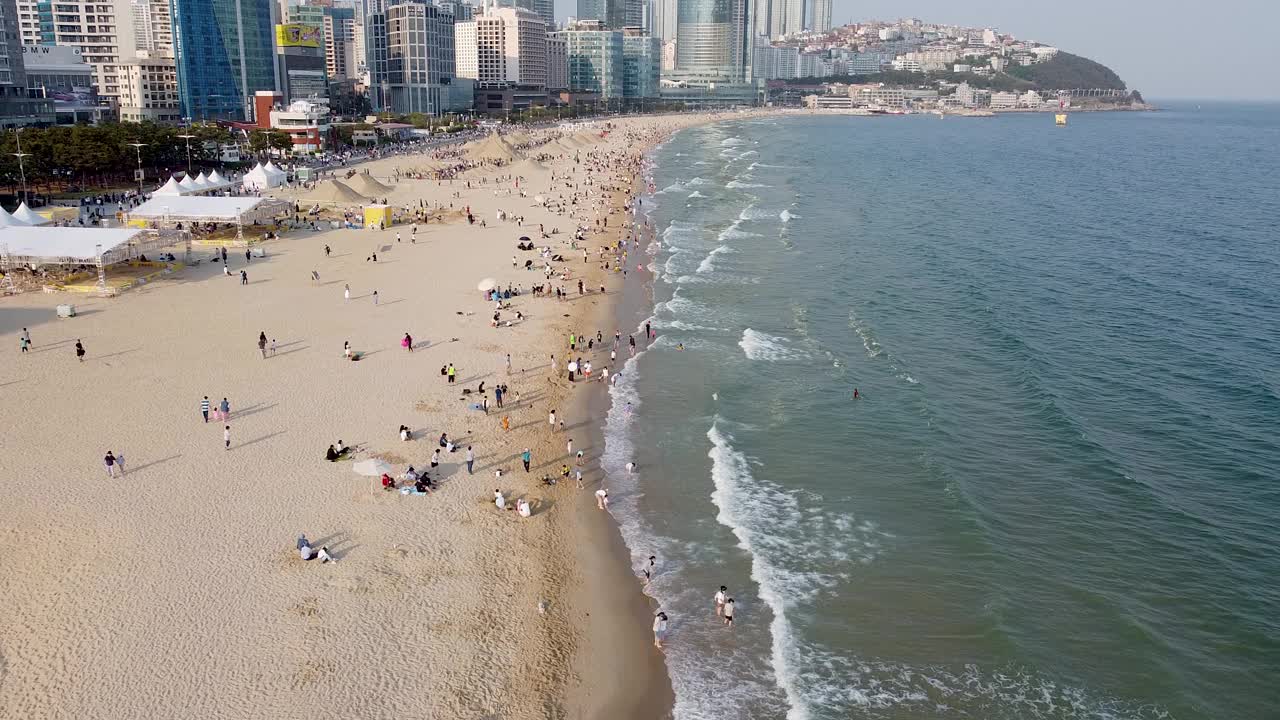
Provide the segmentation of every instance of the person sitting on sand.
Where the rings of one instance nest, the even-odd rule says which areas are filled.
[[[325,459],[330,462],[334,462],[338,460],[340,456],[332,443],[328,448],[325,455]]]
[[[336,449],[339,456],[342,456],[349,452],[350,452],[350,448],[345,447],[340,439],[336,443]]]
[[[522,517],[527,518],[531,517],[531,507],[529,501],[520,498],[516,503],[516,507],[518,514]]]
[[[442,433],[439,439],[439,447],[447,447],[449,443],[448,436],[447,438],[447,433],[442,432]]]
[[[412,434],[408,427],[402,424],[398,430],[401,441],[408,441],[412,438]]]
[[[499,510],[503,510],[507,509],[505,499],[500,489],[495,489],[494,494],[494,504]]]
[[[433,490],[429,479],[424,475],[414,482],[415,491],[419,493],[429,493]]]
[[[388,490],[388,491],[397,489],[396,483],[388,474],[384,473],[381,477],[381,482],[384,490]]]
[[[297,546],[301,559],[305,561],[309,561],[315,557],[319,557],[323,563],[331,562],[337,562],[337,559],[332,556],[326,547],[322,547],[317,551],[313,549],[308,539],[302,533],[297,540]]]

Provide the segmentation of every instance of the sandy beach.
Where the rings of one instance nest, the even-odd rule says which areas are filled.
[[[229,249],[232,279],[209,261],[112,299],[30,293],[0,300],[0,346],[8,359],[0,373],[7,415],[0,464],[5,499],[0,515],[0,718],[97,718],[662,717],[670,712],[671,688],[648,626],[652,612],[628,563],[616,530],[594,503],[604,385],[565,379],[570,332],[606,341],[572,354],[608,366],[612,298],[624,281],[606,248],[626,237],[629,199],[643,152],[681,128],[716,118],[690,115],[625,119],[572,130],[523,132],[515,155],[443,180],[409,176],[496,150],[480,141],[465,156],[396,156],[363,165],[406,221],[384,230],[296,230],[263,244],[267,256],[246,261],[243,250]],[[380,458],[400,472],[428,467],[443,432],[458,445],[430,474],[438,488],[427,495],[404,494],[354,472],[352,461],[325,462],[326,447],[340,440],[361,460]],[[521,291],[492,327],[493,304],[476,290],[482,277]],[[338,562],[302,561],[294,543],[302,533]],[[555,276],[547,281],[540,252],[515,249],[521,235],[550,248]],[[583,490],[570,478],[546,485],[585,450]],[[229,421],[201,418],[202,397],[230,403]],[[494,507],[495,487],[510,506],[527,499],[531,518]],[[123,477],[109,477],[102,461],[108,450],[125,459]],[[427,225],[407,221],[414,207],[438,211]],[[81,315],[58,320],[53,306],[75,301]],[[565,299],[530,294],[534,284],[563,288]],[[30,329],[32,352],[19,354],[19,332]],[[343,356],[346,342],[363,357],[353,363]],[[483,382],[490,409],[475,409]],[[81,364],[72,350],[79,339],[88,353]],[[519,454],[527,446],[533,457],[526,473]],[[474,473],[464,463],[467,447],[474,448]],[[260,354],[259,332],[276,348]],[[509,386],[500,408],[492,391]],[[564,429],[547,425],[551,409]],[[570,246],[580,224],[586,239]],[[293,200],[311,190],[280,193]],[[441,374],[452,363],[456,382]]]

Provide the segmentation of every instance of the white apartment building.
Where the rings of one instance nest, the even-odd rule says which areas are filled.
[[[566,39],[562,37],[547,37],[547,81],[546,85],[548,89],[559,90],[569,89],[569,65],[568,44]]]
[[[331,127],[329,106],[325,103],[303,99],[292,103],[285,108],[273,109],[269,112],[269,120],[271,128],[289,134],[293,143],[292,151],[297,154],[322,151]]]
[[[181,121],[175,63],[172,58],[139,58],[121,63],[118,67],[120,81],[119,108],[120,120],[124,122],[136,122],[149,121],[159,123],[176,124]]]
[[[348,79],[357,77],[358,62],[357,62],[355,34],[356,22],[354,18],[336,17],[327,13],[323,18],[323,30],[325,46],[326,69],[329,78],[335,80]]]
[[[131,10],[136,51],[147,51],[149,57],[172,58],[174,53],[170,4],[169,0],[131,0]]]
[[[135,33],[133,29],[133,11],[129,0],[58,0],[52,4],[35,0],[17,0],[20,39],[23,45],[62,45],[80,47],[83,58],[93,67],[99,96],[106,99],[118,99],[122,93],[119,63],[134,56]]]
[[[547,26],[539,15],[523,8],[505,7],[490,7],[471,21],[456,23],[455,30],[457,77],[474,79],[477,83],[503,83],[541,87],[547,87]]]
[[[990,107],[994,110],[1002,110],[1013,109],[1018,106],[1018,97],[1015,93],[1009,92],[993,92],[990,98]]]

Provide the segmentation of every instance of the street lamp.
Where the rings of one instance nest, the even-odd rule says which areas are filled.
[[[140,148],[148,145],[145,143],[127,143],[135,148],[137,155],[137,160],[138,166],[136,174],[136,178],[138,182],[139,190],[139,196],[143,196],[143,175],[140,152]]]
[[[15,134],[17,145],[17,152],[10,154],[18,158],[20,166],[20,172],[23,191],[23,198],[25,202],[28,193],[25,177],[25,171],[23,158],[30,155],[22,152],[20,141],[21,131],[26,128],[20,127],[15,130]]]
[[[177,135],[177,137],[186,139],[186,150],[188,163],[187,174],[189,177],[191,173],[191,153],[190,140],[197,136],[190,134]]]

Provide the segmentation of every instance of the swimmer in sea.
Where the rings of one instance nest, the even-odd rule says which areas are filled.
[[[680,351],[684,351],[685,349],[683,343],[679,343],[677,346],[677,350]]]
[[[854,388],[853,395],[853,399],[856,400],[860,399],[861,397],[857,388]]]

